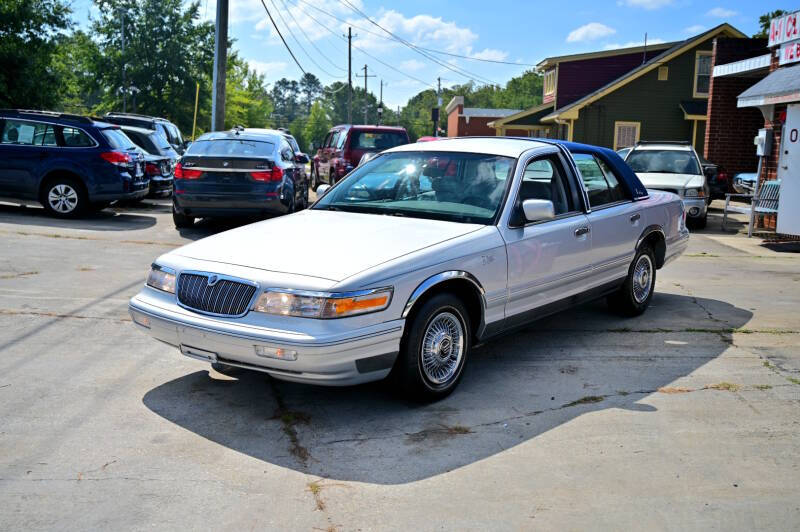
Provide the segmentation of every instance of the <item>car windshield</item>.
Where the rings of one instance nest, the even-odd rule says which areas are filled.
[[[697,175],[701,174],[697,161],[692,152],[688,150],[634,150],[628,156],[626,161],[633,171],[639,173],[664,173],[687,174]]]
[[[358,131],[352,131],[351,148],[361,150],[376,150],[380,151],[408,143],[406,136],[398,132],[380,132]]]
[[[101,132],[112,148],[116,149],[129,150],[133,149],[138,151],[138,148],[122,130],[118,128],[108,128],[110,129],[105,129]]]
[[[190,145],[185,155],[192,156],[234,156],[245,157],[250,156],[267,157],[273,155],[275,147],[273,143],[248,139],[199,139]]]
[[[384,154],[358,168],[317,202],[314,209],[413,217],[469,223],[489,224],[493,222],[499,210],[514,168],[515,158],[481,154],[419,151]]]

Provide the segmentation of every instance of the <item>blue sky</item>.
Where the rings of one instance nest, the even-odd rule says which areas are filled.
[[[646,31],[649,42],[665,42],[683,39],[726,21],[749,35],[757,31],[759,16],[767,11],[796,8],[771,1],[735,2],[676,0],[588,0],[552,2],[497,0],[439,1],[405,0],[401,2],[372,0],[264,0],[303,68],[315,74],[326,84],[338,79],[346,80],[347,54],[346,43],[342,38],[349,21],[355,34],[353,56],[354,76],[367,64],[374,77],[368,79],[369,89],[377,94],[379,81],[384,79],[384,101],[391,107],[405,104],[408,98],[425,88],[435,86],[437,77],[441,77],[443,86],[463,83],[474,77],[502,84],[547,56],[595,51],[608,48],[641,45]],[[273,29],[260,0],[230,0],[230,32],[241,55],[270,82],[284,77],[299,78],[301,74]],[[417,46],[473,57],[518,63],[513,65],[494,64],[430,53],[440,61],[461,72],[454,72],[392,39],[353,10],[349,3],[362,11],[383,27]],[[75,19],[85,21],[91,8],[91,0],[74,0]],[[216,0],[200,0],[201,11],[209,20],[215,17]],[[355,83],[363,87],[363,78],[353,77]]]

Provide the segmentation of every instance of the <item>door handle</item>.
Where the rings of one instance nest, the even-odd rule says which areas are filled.
[[[639,213],[635,213],[637,214],[633,214],[630,218],[631,223],[635,223],[636,222],[641,218],[641,214]]]
[[[580,237],[590,232],[590,230],[588,226],[583,226],[577,229],[576,229],[574,233],[576,237]]]

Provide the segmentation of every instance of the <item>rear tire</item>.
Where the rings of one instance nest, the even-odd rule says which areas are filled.
[[[175,227],[179,229],[192,227],[194,225],[195,219],[194,217],[185,215],[177,212],[173,203],[172,214],[173,220]]]
[[[53,216],[63,218],[73,218],[79,216],[88,208],[89,204],[88,198],[82,183],[74,178],[57,176],[49,179],[41,191],[40,201],[48,213]]]
[[[626,316],[637,316],[642,314],[648,307],[654,292],[656,276],[656,263],[654,251],[648,246],[643,246],[636,254],[630,266],[628,275],[620,289],[606,299],[611,310]]]
[[[471,345],[471,325],[466,307],[460,299],[449,293],[442,293],[433,296],[421,306],[409,321],[398,358],[392,371],[392,377],[402,394],[411,400],[421,402],[430,402],[442,399],[450,394],[457,386],[462,376]]]
[[[313,162],[312,161],[311,167],[310,186],[312,190],[316,192],[316,189],[319,184],[316,170],[315,169]]]

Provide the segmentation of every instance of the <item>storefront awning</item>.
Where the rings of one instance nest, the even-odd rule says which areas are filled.
[[[800,65],[781,68],[774,71],[738,96],[738,107],[748,107],[772,105],[791,102],[800,102]]]

